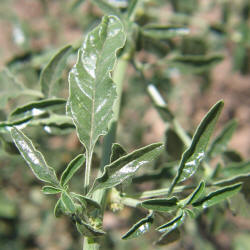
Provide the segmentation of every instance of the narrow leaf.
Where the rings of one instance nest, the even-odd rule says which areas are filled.
[[[194,191],[186,198],[180,201],[179,204],[183,207],[184,207],[195,202],[196,201],[201,197],[205,190],[205,183],[206,182],[202,181],[200,183]]]
[[[51,186],[45,186],[42,188],[42,192],[45,194],[57,194],[61,192],[62,192],[62,190],[58,188]]]
[[[240,191],[242,184],[240,183],[230,186],[227,186],[214,192],[212,192],[208,195],[202,199],[194,203],[193,204],[194,207],[201,207],[204,209],[214,205],[221,202],[230,197],[234,195]]]
[[[61,196],[61,200],[65,208],[71,213],[75,213],[76,209],[76,208],[73,201],[67,192],[63,191]]]
[[[92,226],[91,225],[86,223],[81,220],[82,221],[77,221],[76,225],[79,232],[83,235],[87,237],[97,237],[102,236],[106,234],[103,230],[97,229]]]
[[[183,153],[178,170],[178,172],[171,187],[171,191],[176,184],[189,178],[196,172],[200,164],[205,157],[205,151],[212,133],[223,106],[223,101],[220,101],[214,105],[203,119],[199,125],[192,139],[190,147]]]
[[[54,209],[54,214],[56,218],[57,216],[57,218],[67,213],[67,210],[62,201],[61,198],[57,201],[57,202]]]
[[[117,143],[113,143],[112,146],[111,153],[110,162],[112,162],[127,154],[125,150],[121,145]]]
[[[177,229],[175,229],[169,232],[166,232],[163,234],[161,236],[156,242],[154,242],[155,245],[159,245],[160,246],[169,244],[174,242],[180,239],[180,232],[177,227]]]
[[[116,87],[110,76],[111,71],[113,70],[116,59],[117,50],[124,46],[125,40],[125,35],[122,24],[117,17],[111,16],[102,18],[103,19],[100,25],[88,34],[80,50],[79,50],[77,62],[69,74],[69,88],[70,92],[67,105],[67,109],[68,115],[72,117],[73,121],[76,126],[79,139],[83,144],[88,152],[92,151],[96,142],[100,135],[106,134],[108,130],[108,125],[113,116],[113,106],[116,96]]]
[[[72,177],[83,164],[85,161],[85,155],[81,154],[80,154],[69,163],[67,167],[62,174],[60,181],[60,185],[64,187],[69,181]]]
[[[163,149],[162,143],[155,143],[139,149],[118,159],[110,164],[105,166],[103,175],[96,179],[92,188],[90,192],[93,192],[98,189],[105,189],[110,188],[116,186],[121,183],[127,179],[132,177],[141,166],[153,160],[160,154]]]
[[[183,224],[184,220],[185,220],[186,214],[182,209],[179,215],[178,215],[173,219],[167,223],[162,225],[155,230],[158,230],[159,232],[163,232],[167,233],[175,229]]]
[[[10,131],[11,133],[12,138],[16,146],[20,152],[22,156],[29,166],[31,170],[32,170],[35,176],[42,181],[51,183],[52,184],[57,186],[58,182],[54,169],[48,166],[42,154],[37,150],[35,148],[32,143],[30,139],[24,135],[21,131],[14,127],[12,127]]]
[[[207,157],[215,157],[215,156],[220,154],[226,150],[228,142],[229,142],[237,126],[237,122],[234,120],[226,124],[226,125],[219,135],[213,140],[207,154]]]
[[[167,212],[172,211],[178,208],[178,199],[175,197],[171,197],[173,198],[159,198],[146,200],[142,202],[141,203],[140,205],[145,208],[151,210],[163,212]]]
[[[235,163],[231,164],[220,170],[220,174],[222,174],[224,178],[225,177],[234,177],[238,175],[249,174],[250,172],[250,161],[245,161],[247,162],[243,162]]]
[[[39,116],[43,114],[48,111],[52,110],[56,108],[61,107],[66,104],[66,100],[64,99],[55,98],[53,99],[47,99],[39,101],[34,101],[23,106],[19,107],[13,111],[10,115],[11,120],[16,119],[14,120],[27,117],[34,117]]]
[[[153,222],[153,213],[151,213],[145,218],[144,218],[138,222],[134,225],[133,226],[129,231],[122,236],[122,239],[130,239],[138,237],[148,232]]]
[[[61,51],[57,52],[45,67],[42,72],[40,78],[40,83],[43,94],[44,92],[45,97],[47,97],[51,96],[52,91],[55,84],[61,77],[63,70],[65,69],[66,61],[68,57],[72,50],[72,46],[68,45],[60,50]]]

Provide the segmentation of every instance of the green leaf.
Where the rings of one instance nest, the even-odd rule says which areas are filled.
[[[175,229],[183,224],[185,219],[186,215],[185,211],[181,210],[179,214],[180,215],[178,215],[173,219],[167,223],[162,225],[155,230],[158,230],[159,232],[163,232],[167,234],[169,232]]]
[[[11,120],[15,119],[15,120],[28,117],[34,117],[39,116],[47,112],[56,108],[61,107],[66,104],[66,100],[64,99],[55,98],[53,99],[47,99],[39,101],[34,101],[32,102],[17,108],[10,114],[10,118]]]
[[[73,121],[76,126],[79,139],[85,147],[88,153],[92,152],[96,142],[100,135],[104,135],[107,133],[109,123],[113,117],[113,105],[116,98],[116,87],[110,76],[111,71],[113,70],[116,59],[116,54],[118,49],[122,48],[125,42],[125,35],[122,24],[117,17],[111,16],[102,18],[103,19],[100,25],[88,34],[81,49],[79,50],[77,62],[69,74],[69,86],[70,92],[67,105],[67,109],[68,115],[72,117]]]
[[[68,193],[64,191],[63,191],[61,196],[61,200],[65,208],[71,213],[75,213],[76,209],[75,205],[72,199]]]
[[[203,119],[199,125],[192,139],[190,147],[183,153],[178,170],[177,174],[170,189],[172,191],[174,187],[177,183],[181,182],[191,177],[197,170],[200,164],[205,157],[205,151],[212,133],[223,106],[223,101],[219,101],[213,106]]]
[[[175,229],[169,232],[167,232],[163,234],[162,235],[156,242],[153,243],[156,245],[160,245],[160,246],[169,244],[174,242],[180,239],[180,232],[177,227],[177,229]]]
[[[148,232],[153,222],[153,213],[151,213],[145,218],[144,218],[138,222],[134,225],[133,226],[133,227],[129,229],[129,231],[122,236],[122,239],[130,239],[138,237]]]
[[[69,163],[67,167],[62,174],[60,181],[60,185],[64,187],[69,181],[72,177],[83,164],[85,161],[85,155],[81,154],[80,154]]]
[[[102,175],[96,179],[90,192],[93,192],[98,189],[105,189],[110,188],[116,186],[121,183],[127,179],[132,177],[141,166],[153,160],[160,154],[163,149],[163,143],[155,143],[139,149],[118,159],[110,164],[104,167],[104,171]]]
[[[226,125],[219,135],[214,139],[207,153],[207,157],[215,157],[215,156],[220,154],[226,150],[228,142],[229,142],[237,126],[237,122],[234,120],[233,120],[226,124]]]
[[[46,182],[48,182],[56,186],[58,185],[58,180],[55,173],[54,169],[48,166],[42,154],[37,150],[35,148],[32,143],[30,139],[24,135],[21,131],[14,127],[12,127],[10,131],[11,133],[12,138],[16,146],[20,152],[22,156],[27,163],[34,174],[39,180]]]
[[[127,153],[123,147],[119,144],[117,143],[113,143],[112,146],[111,153],[110,162],[113,162],[123,156],[127,154]]]
[[[189,28],[181,26],[174,25],[170,26],[154,24],[149,24],[142,27],[141,31],[144,36],[147,36],[156,39],[161,39],[159,40],[165,39],[169,39],[177,36],[180,37],[181,35],[185,35],[189,33]]]
[[[7,102],[10,98],[14,98],[21,94],[24,89],[25,89],[24,86],[21,85],[7,69],[3,69],[5,70],[0,71],[0,109],[3,109],[7,103]]]
[[[91,0],[91,2],[98,6],[102,12],[106,15],[113,15],[118,17],[122,20],[123,17],[120,11],[116,8],[109,4],[105,1],[103,0]]]
[[[45,194],[57,194],[62,192],[62,190],[58,188],[51,186],[45,186],[42,188],[42,192]]]
[[[62,201],[61,198],[57,201],[57,202],[54,209],[54,214],[56,218],[57,216],[57,218],[65,214],[67,214],[67,210]]]
[[[53,57],[45,67],[42,72],[40,78],[40,83],[42,91],[43,92],[45,97],[49,97],[53,91],[53,88],[55,84],[61,77],[63,70],[65,69],[66,61],[69,55],[72,51],[72,47],[71,45],[67,45],[54,55]]]
[[[167,212],[172,211],[178,208],[178,199],[175,197],[171,197],[173,198],[158,198],[146,200],[142,202],[141,203],[140,205],[144,208],[151,210],[163,212]]]
[[[237,184],[231,186],[227,186],[214,192],[212,192],[208,195],[206,196],[202,199],[192,204],[195,207],[201,207],[204,209],[214,205],[221,202],[230,197],[234,195],[239,192],[242,186],[241,182]]]
[[[220,170],[220,174],[224,177],[231,177],[239,175],[248,174],[250,173],[250,161],[246,161],[246,162],[233,163]]]
[[[92,226],[91,225],[86,223],[81,220],[82,221],[77,221],[76,225],[79,232],[83,235],[87,237],[97,237],[102,236],[106,234],[103,230],[97,229]]]
[[[201,197],[205,190],[205,183],[206,182],[202,181],[200,183],[194,191],[186,198],[180,201],[179,203],[181,206],[182,207],[186,207],[186,206],[195,202]]]

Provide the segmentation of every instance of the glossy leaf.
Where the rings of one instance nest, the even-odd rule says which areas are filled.
[[[202,161],[205,157],[205,153],[208,143],[213,131],[218,118],[222,109],[224,102],[220,101],[214,105],[203,119],[199,125],[194,135],[190,146],[183,154],[180,163],[179,167],[178,172],[171,187],[171,191],[176,184],[189,178],[195,173],[199,166]]]
[[[63,191],[61,196],[61,200],[65,208],[71,213],[75,213],[76,209],[76,208],[72,199],[68,193],[64,191]]]
[[[102,236],[106,234],[103,230],[97,229],[92,226],[91,225],[86,223],[81,220],[82,221],[77,221],[76,225],[79,232],[83,235],[89,237],[97,237]]]
[[[47,99],[39,101],[35,101],[19,107],[13,111],[10,115],[11,120],[16,119],[14,120],[19,119],[27,117],[34,117],[39,116],[43,114],[48,111],[52,110],[61,106],[62,107],[66,104],[66,100],[64,99],[55,98],[53,99]]]
[[[169,39],[177,36],[180,37],[181,35],[185,35],[189,33],[189,28],[180,26],[168,26],[160,25],[151,24],[143,26],[142,30],[141,30],[143,35],[151,37],[155,39]]]
[[[37,150],[35,148],[32,143],[30,139],[24,135],[21,131],[14,127],[12,127],[10,132],[13,140],[15,144],[20,152],[22,156],[27,163],[34,174],[37,178],[45,182],[48,182],[52,184],[57,186],[58,182],[54,169],[48,166],[42,154]]]
[[[60,185],[64,187],[69,181],[72,177],[83,164],[85,161],[85,155],[81,154],[80,154],[69,163],[67,167],[62,174],[60,181]]]
[[[110,162],[112,162],[127,154],[125,150],[120,144],[116,143],[115,142],[112,146],[111,153]]]
[[[166,212],[172,211],[178,208],[178,199],[175,197],[171,197],[173,198],[158,198],[146,200],[142,202],[141,203],[140,205],[144,208],[155,211]]]
[[[99,136],[107,133],[108,129],[108,125],[113,116],[113,105],[116,98],[116,88],[115,84],[112,80],[110,74],[114,67],[116,59],[116,52],[125,44],[125,36],[121,22],[115,16],[103,17],[103,19],[100,25],[88,34],[81,49],[79,50],[77,62],[69,74],[69,86],[70,92],[67,105],[67,113],[72,117],[73,121],[76,126],[79,139],[83,144],[88,152],[92,152],[95,144]]]
[[[72,49],[71,45],[68,45],[60,50],[60,51],[56,53],[45,67],[42,72],[40,78],[40,83],[42,91],[43,92],[45,97],[49,97],[53,91],[53,88],[56,82],[61,78],[63,70],[64,70],[66,65],[66,61],[68,57],[72,51]]]
[[[62,190],[58,188],[51,186],[45,186],[42,188],[42,192],[45,194],[57,194],[62,192]]]
[[[181,212],[173,219],[167,223],[162,225],[155,230],[159,230],[157,231],[167,233],[175,229],[183,224],[185,219],[186,215],[185,211],[181,210]]]
[[[138,222],[134,225],[133,226],[129,231],[122,236],[122,239],[130,239],[138,237],[148,232],[153,222],[153,213],[151,213],[145,218],[144,218]]]
[[[247,162],[243,162],[235,163],[231,164],[222,169],[221,168],[220,174],[224,177],[231,177],[244,174],[249,174],[250,172],[250,161],[245,161]]]
[[[180,232],[177,227],[177,229],[175,229],[169,232],[167,232],[161,235],[161,237],[153,244],[157,245],[161,245],[160,246],[169,244],[174,242],[180,239]]]
[[[201,207],[204,209],[214,205],[221,202],[230,197],[236,194],[240,191],[242,184],[240,183],[230,186],[227,186],[214,192],[212,192],[208,195],[206,196],[202,199],[192,204],[196,207]]]
[[[103,174],[95,180],[94,184],[91,190],[93,192],[98,189],[104,189],[113,187],[132,177],[140,167],[156,158],[160,154],[163,149],[162,143],[155,143],[139,149],[118,159],[110,164],[105,166]]]
[[[67,210],[62,201],[61,198],[57,201],[57,202],[54,209],[54,214],[56,218],[57,216],[57,218],[67,213]]]
[[[207,154],[207,157],[215,157],[215,156],[220,154],[226,150],[228,142],[229,142],[237,126],[237,122],[234,120],[226,124],[226,125],[219,135],[213,140]]]
[[[205,190],[205,183],[206,182],[202,181],[200,183],[194,191],[186,198],[180,201],[179,204],[183,207],[184,207],[197,201],[203,194]]]

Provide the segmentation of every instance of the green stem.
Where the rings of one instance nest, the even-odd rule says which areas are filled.
[[[90,180],[91,169],[91,165],[92,159],[93,151],[91,152],[86,152],[86,163],[85,168],[84,183],[84,194],[87,194],[88,192]]]
[[[103,147],[102,157],[100,167],[99,176],[102,174],[105,166],[110,163],[110,158],[112,145],[115,141],[117,128],[117,124],[119,116],[121,99],[122,93],[122,88],[128,63],[127,59],[121,58],[118,61],[114,72],[113,79],[117,86],[117,98],[114,104],[114,117],[113,122],[112,122],[108,133],[104,138],[103,144],[102,149]],[[93,194],[92,198],[100,204],[102,209],[102,216],[103,214],[105,209],[107,196],[107,190],[100,189],[93,193]],[[95,239],[91,239],[85,236],[83,249],[86,250],[99,250],[100,248],[100,243]]]

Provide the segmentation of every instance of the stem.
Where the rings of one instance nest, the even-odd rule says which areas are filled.
[[[91,152],[86,152],[86,163],[85,168],[84,183],[84,194],[87,194],[88,192],[90,180],[91,169],[91,165],[93,153],[92,149]]]
[[[113,107],[114,107],[114,118],[111,124],[108,134],[104,137],[102,157],[100,166],[99,177],[103,172],[105,166],[110,163],[110,157],[111,153],[112,145],[115,141],[117,128],[117,124],[119,116],[122,91],[123,82],[125,75],[128,63],[127,59],[121,58],[118,61],[114,72],[113,79],[117,86],[117,97]],[[93,193],[92,198],[100,204],[102,209],[102,217],[104,212],[106,204],[107,194],[107,190],[100,189]],[[99,250],[101,246],[99,242],[95,239],[85,237],[84,241],[83,250]],[[85,174],[87,174],[87,158],[86,161],[86,170]],[[89,177],[87,183],[89,186]],[[86,186],[86,179],[85,184]]]

